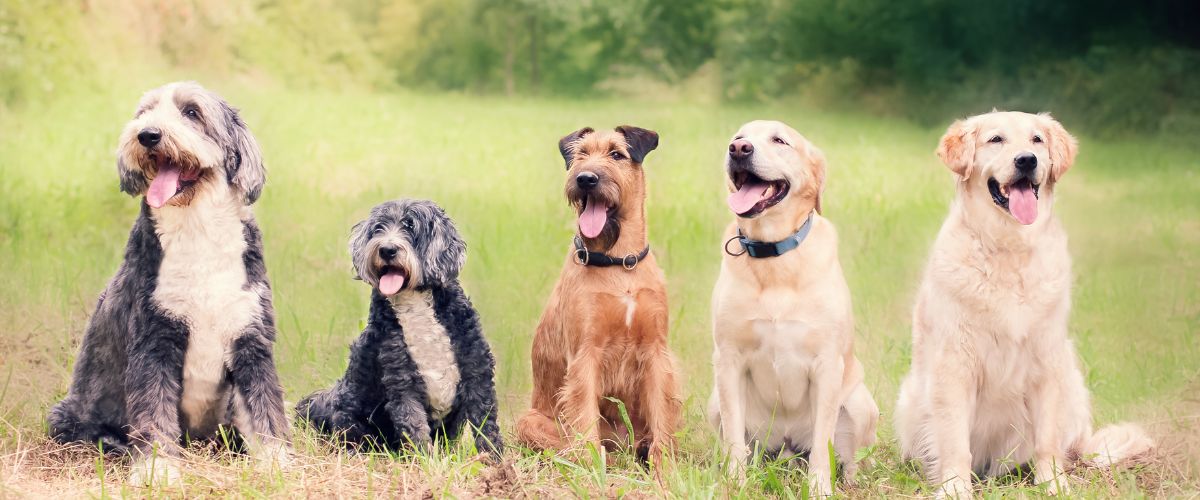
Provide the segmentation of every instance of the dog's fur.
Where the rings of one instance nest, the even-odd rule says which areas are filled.
[[[494,383],[494,359],[483,333],[478,316],[457,279],[466,257],[466,246],[449,217],[430,201],[402,199],[374,206],[367,219],[354,225],[349,246],[357,277],[373,287],[368,325],[351,347],[349,366],[344,376],[332,388],[311,394],[297,405],[297,415],[323,431],[342,434],[350,446],[372,445],[396,449],[412,446],[423,448],[437,438],[457,439],[467,425],[471,426],[477,449],[497,456],[503,447],[497,421],[498,411]],[[379,287],[385,273],[399,271],[407,278],[401,288],[388,297]]]
[[[728,190],[736,193],[747,179],[781,182],[770,197],[726,227],[723,243],[740,233],[755,241],[780,241],[795,233],[812,213],[812,229],[799,247],[777,257],[761,258],[725,253],[713,295],[714,389],[709,405],[709,420],[720,434],[731,468],[744,464],[751,450],[747,442],[759,444],[765,453],[784,457],[807,453],[813,494],[831,495],[830,441],[849,478],[856,472],[855,450],[874,444],[879,410],[863,382],[863,366],[853,354],[854,332],[850,294],[839,263],[836,230],[828,220],[818,214],[826,167],[823,154],[794,129],[778,121],[752,121],[739,129],[730,148],[752,148],[748,155],[726,155],[725,170]],[[740,253],[737,241],[729,243],[729,252]]]
[[[1011,112],[994,112],[954,122],[943,137],[936,153],[957,176],[957,196],[935,242],[913,313],[912,370],[902,384],[895,420],[903,456],[920,460],[943,494],[967,494],[972,474],[991,477],[1031,462],[1036,483],[1048,483],[1051,493],[1066,489],[1063,467],[1076,458],[1095,465],[1112,464],[1149,450],[1154,445],[1141,429],[1131,423],[1107,427],[1093,434],[1088,393],[1067,331],[1070,302],[1071,267],[1066,234],[1052,212],[1055,187],[1073,163],[1077,152],[1076,140],[1050,116]],[[990,192],[990,179],[1002,196],[1011,196],[1018,183],[1030,182],[1037,187],[1036,218],[1023,225]],[[1036,156],[1036,170],[1020,175],[1014,158]]]
[[[681,418],[681,402],[677,386],[676,363],[668,347],[668,309],[664,278],[652,252],[630,271],[621,266],[603,267],[583,266],[576,262],[572,247],[544,311],[532,347],[533,392],[531,409],[517,424],[517,440],[535,449],[560,449],[571,445],[578,436],[584,443],[611,448],[627,441],[628,435],[617,405],[606,398],[618,398],[628,409],[639,455],[651,461],[661,471],[663,457],[673,449],[675,433]],[[647,246],[643,157],[658,146],[657,133],[625,125],[612,131],[595,131],[586,127],[563,138],[559,145],[567,166],[566,197],[580,215],[588,203],[605,203],[610,207],[603,230],[593,238],[580,236],[589,250],[619,257],[640,253]],[[589,191],[579,187],[578,176],[594,173],[600,181]]]
[[[144,199],[127,244],[123,263],[102,295],[85,332],[68,395],[49,412],[49,432],[57,441],[99,443],[107,450],[132,452],[138,461],[130,481],[145,482],[165,476],[169,481],[179,476],[171,458],[177,455],[181,438],[214,438],[220,425],[237,429],[251,454],[273,461],[286,459],[287,422],[272,353],[275,335],[271,292],[263,260],[261,235],[250,208],[265,183],[265,170],[258,146],[236,111],[218,96],[193,83],[172,83],[146,93],[120,138],[118,168],[121,189],[132,196],[144,195],[159,172],[175,169],[196,180],[156,209]],[[151,129],[161,130],[161,141],[151,147],[139,143],[138,134]],[[154,460],[152,449],[158,448],[159,460]]]

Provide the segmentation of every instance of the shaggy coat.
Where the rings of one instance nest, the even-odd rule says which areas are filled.
[[[57,441],[98,443],[106,450],[132,452],[138,460],[130,480],[136,483],[164,477],[171,481],[179,476],[171,459],[177,455],[182,438],[215,438],[220,426],[237,430],[252,454],[263,459],[285,459],[288,428],[272,353],[276,333],[271,292],[263,259],[261,234],[249,206],[259,194],[266,175],[256,143],[235,111],[217,96],[192,83],[174,83],[147,93],[122,137],[118,166],[122,189],[133,195],[147,194],[130,235],[122,264],[101,297],[84,334],[68,396],[50,411],[49,432]],[[152,460],[154,448],[163,459]]]
[[[1036,483],[1047,483],[1050,493],[1067,491],[1064,468],[1078,458],[1091,465],[1110,465],[1151,449],[1153,442],[1134,424],[1112,425],[1093,433],[1088,391],[1068,331],[1072,275],[1066,233],[1052,211],[1056,186],[1074,162],[1077,141],[1056,121],[1046,115],[995,111],[952,124],[936,152],[957,177],[957,195],[934,244],[913,312],[912,367],[901,387],[895,422],[903,456],[921,461],[943,496],[968,494],[972,476],[994,476],[1031,463]]]
[[[497,420],[498,408],[494,385],[494,358],[483,334],[478,315],[456,278],[465,258],[465,246],[449,218],[433,202],[402,200],[376,206],[367,220],[355,226],[351,249],[360,278],[373,286],[367,326],[351,347],[349,365],[343,377],[328,389],[309,395],[296,406],[297,415],[322,431],[343,437],[349,446],[375,446],[396,450],[411,446],[423,448],[436,439],[456,439],[470,425],[477,450],[497,455],[504,449]],[[400,289],[388,289],[386,274],[402,273],[404,284]]]
[[[619,408],[610,397],[623,403],[628,412],[638,454],[660,467],[664,455],[672,450],[681,415],[681,400],[678,392],[676,362],[668,347],[668,311],[665,280],[652,252],[630,269],[622,266],[601,267],[580,265],[572,247],[538,326],[532,349],[533,394],[532,407],[517,423],[517,439],[534,449],[561,449],[581,440],[603,450],[627,442],[629,436]],[[652,131],[626,126],[611,132],[595,132],[588,127],[560,140],[560,149],[568,167],[567,198],[580,216],[581,240],[588,250],[618,257],[637,255],[646,248],[644,157],[657,146],[658,138]]]

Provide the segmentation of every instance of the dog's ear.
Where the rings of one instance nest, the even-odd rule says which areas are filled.
[[[805,141],[805,148],[814,180],[816,192],[815,201],[815,209],[818,214],[822,213],[822,208],[821,201],[825,185],[826,173],[826,161],[825,156],[822,151],[812,144]]]
[[[584,127],[560,139],[558,144],[559,150],[565,162],[566,169],[570,170],[573,157],[576,151],[577,144],[583,137],[595,131],[590,127]]]
[[[148,182],[144,174],[141,170],[130,169],[126,163],[123,156],[118,156],[117,163],[117,167],[119,178],[119,182],[121,191],[131,196],[137,196],[143,194],[148,187]]]
[[[956,120],[947,130],[943,136],[936,151],[938,156],[962,181],[966,181],[971,175],[975,153],[975,126],[966,120]]]
[[[367,258],[365,254],[365,248],[369,240],[369,236],[368,232],[364,230],[367,220],[363,220],[353,225],[350,232],[350,236],[348,246],[355,275],[354,280],[364,280],[363,271],[366,267],[367,262]]]
[[[624,125],[615,128],[615,130],[624,136],[627,144],[631,159],[635,163],[641,164],[648,153],[656,149],[659,143],[659,138],[657,133],[653,131],[633,126]]]
[[[243,202],[247,205],[253,204],[261,194],[266,178],[266,171],[261,152],[256,140],[240,117],[237,110],[224,104],[227,115],[228,132],[230,144],[226,147],[226,173],[228,177],[228,182],[243,194]]]
[[[432,222],[435,226],[430,235],[427,251],[422,253],[425,261],[422,265],[423,284],[443,286],[456,280],[465,263],[466,257],[466,245],[449,216],[438,206],[429,201]]]
[[[1046,128],[1047,134],[1046,140],[1051,162],[1051,168],[1050,173],[1052,181],[1056,182],[1061,179],[1073,164],[1078,150],[1078,144],[1076,139],[1066,131],[1064,127],[1047,113],[1039,115]]]

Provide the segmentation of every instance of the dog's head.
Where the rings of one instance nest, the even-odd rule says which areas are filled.
[[[394,295],[404,288],[431,287],[443,286],[456,280],[466,258],[466,246],[452,221],[438,205],[426,200],[401,199],[383,203],[374,207],[367,218],[353,226],[349,243],[350,252],[357,277],[366,282],[386,296]]]
[[[824,155],[804,137],[786,124],[776,121],[752,121],[742,126],[730,142],[725,163],[727,186],[731,193],[727,200],[731,210],[741,218],[754,218],[764,214],[797,214],[805,218],[813,209],[820,211],[826,169]]]
[[[1048,202],[1054,186],[1072,165],[1077,151],[1077,142],[1059,123],[1047,114],[1032,114],[1020,112],[992,112],[953,122],[942,138],[936,153],[961,181],[968,203],[989,204],[996,210],[1024,225],[1033,224],[1038,218],[1040,201],[1045,198]]]
[[[644,196],[644,176],[642,166],[645,156],[658,146],[658,135],[653,131],[631,126],[621,126],[612,131],[596,131],[591,128],[583,128],[564,137],[559,141],[559,149],[566,163],[567,177],[565,190],[567,199],[577,212],[579,232],[591,248],[605,249],[610,247],[619,239],[621,222],[631,216],[640,216],[641,201]]]
[[[144,195],[150,207],[159,208],[165,205],[187,206],[198,193],[218,183],[225,183],[240,195],[246,205],[252,204],[259,196],[265,182],[266,172],[258,145],[235,109],[217,95],[192,82],[175,82],[149,91],[141,99],[133,119],[125,125],[120,137],[117,163],[121,190],[133,196]]]

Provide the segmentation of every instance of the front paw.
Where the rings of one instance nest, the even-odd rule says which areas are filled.
[[[810,497],[818,498],[829,497],[833,494],[831,478],[831,474],[827,471],[816,470],[810,473],[809,481],[809,491]]]
[[[953,498],[966,499],[972,497],[970,482],[960,477],[956,476],[942,483],[936,495],[937,498]]]
[[[731,445],[727,447],[728,453],[725,459],[725,469],[728,476],[743,480],[745,480],[746,466],[750,452],[748,446],[744,445]]]
[[[289,469],[293,461],[293,453],[291,447],[285,444],[276,444],[274,445],[264,444],[252,454],[255,464],[255,469],[263,473],[270,473]]]
[[[144,487],[154,486],[167,487],[178,486],[182,483],[180,468],[174,459],[161,456],[151,456],[136,462],[131,468],[128,483],[133,486]]]
[[[1047,489],[1047,494],[1051,496],[1064,495],[1068,495],[1071,493],[1071,489],[1065,474],[1060,474],[1043,483]]]

